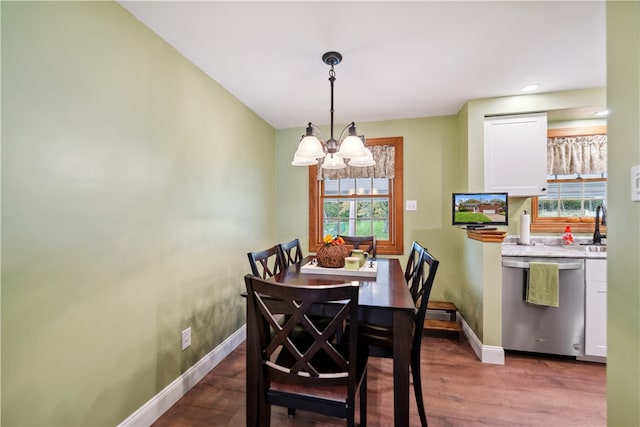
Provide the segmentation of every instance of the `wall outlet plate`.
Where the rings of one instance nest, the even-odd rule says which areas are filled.
[[[181,332],[181,349],[184,350],[191,346],[191,327],[189,327]]]
[[[417,211],[417,200],[406,200],[406,211]]]

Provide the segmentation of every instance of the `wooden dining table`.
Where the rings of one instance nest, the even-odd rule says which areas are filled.
[[[321,274],[301,272],[301,267],[310,262],[314,257],[308,256],[299,263],[292,265],[268,280],[292,284],[307,285],[335,284],[355,281],[359,281],[359,320],[393,327],[393,351],[394,419],[396,427],[409,425],[409,404],[410,388],[409,373],[415,306],[407,286],[402,267],[397,259],[378,258],[373,260],[377,265],[377,277],[360,277],[351,275],[331,274]],[[260,360],[256,357],[257,339],[251,332],[252,327],[247,329],[247,337],[246,420],[248,426],[257,426],[260,419],[260,414],[264,413],[266,403],[258,401],[259,377],[255,371],[260,368]],[[253,319],[247,319],[248,323]]]

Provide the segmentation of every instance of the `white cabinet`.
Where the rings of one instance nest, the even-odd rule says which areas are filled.
[[[547,143],[547,118],[546,113],[535,113],[531,114],[493,117],[485,117],[484,142],[484,186],[485,192],[508,192],[510,196],[535,196],[544,195],[546,191],[547,167],[546,147]]]
[[[586,259],[586,266],[585,321],[585,354],[588,356],[597,356],[606,357],[607,351],[607,272],[606,259]]]

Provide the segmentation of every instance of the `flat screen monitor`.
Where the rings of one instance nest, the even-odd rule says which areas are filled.
[[[487,228],[493,226],[504,226],[508,225],[508,193],[452,193],[452,225],[469,229],[478,229]]]

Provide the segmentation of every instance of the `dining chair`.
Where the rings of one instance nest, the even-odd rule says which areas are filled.
[[[347,426],[355,426],[355,403],[357,389],[360,396],[360,425],[366,426],[366,379],[367,347],[358,347],[358,297],[359,287],[357,282],[309,286],[284,284],[265,280],[253,275],[245,275],[248,302],[247,325],[248,333],[257,338],[259,345],[255,346],[255,354],[249,354],[251,360],[260,361],[260,367],[247,366],[247,375],[259,375],[260,390],[247,390],[248,393],[259,393],[258,400],[267,404],[265,410],[261,411],[259,424],[267,427],[270,423],[271,405],[286,407],[291,415],[296,409],[310,411],[346,419]],[[313,337],[313,341],[302,345],[289,335],[302,326]],[[320,308],[327,317],[331,312],[332,320],[326,327],[313,323],[312,311]],[[350,329],[349,341],[340,343],[335,342],[336,335],[346,323]],[[278,321],[285,316],[287,320],[283,325]]]
[[[284,269],[279,251],[279,245],[272,246],[274,247],[259,251],[247,253],[251,269],[253,275],[260,277],[264,279],[271,277]]]
[[[407,263],[404,272],[404,276],[407,283],[410,288],[414,277],[418,271],[420,263],[421,256],[424,250],[424,248],[421,244],[414,240],[411,247],[408,257]],[[412,296],[415,301],[415,296],[412,292]]]
[[[411,293],[416,307],[415,323],[413,332],[411,352],[411,369],[417,406],[422,426],[427,427],[427,421],[423,400],[421,380],[420,362],[421,344],[427,307],[439,263],[427,250],[423,249],[416,272],[412,279],[411,289],[415,289],[415,294]],[[393,328],[360,322],[359,338],[368,345],[370,357],[393,358]]]
[[[299,262],[304,258],[302,250],[299,239],[296,238],[288,242],[278,244],[279,246],[280,256],[282,260],[282,264],[283,268],[288,268],[291,264],[295,264]]]
[[[362,249],[370,254],[368,256],[375,258],[376,256],[376,239],[375,235],[367,236],[354,236],[338,235],[344,240],[345,244],[352,246],[355,249]]]

